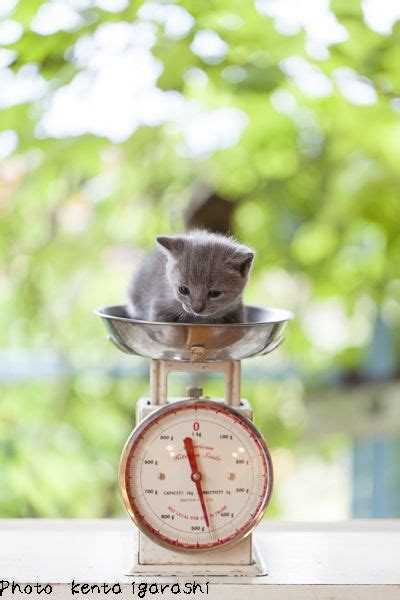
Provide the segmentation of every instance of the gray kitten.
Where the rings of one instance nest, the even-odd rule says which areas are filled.
[[[157,237],[157,247],[147,255],[131,283],[128,292],[128,312],[131,317],[151,321],[201,323],[232,323],[245,321],[242,293],[248,279],[248,275],[254,256],[254,251],[230,238],[223,235],[210,233],[204,230],[195,230],[188,233],[171,237],[163,236]]]

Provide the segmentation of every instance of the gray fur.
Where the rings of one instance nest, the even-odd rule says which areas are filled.
[[[161,236],[157,238],[157,247],[146,256],[138,271],[132,280],[128,292],[128,311],[131,317],[150,321],[202,323],[231,323],[244,321],[244,310],[242,300],[242,295],[254,257],[254,251],[231,238],[201,230],[194,230],[189,233],[175,236]],[[182,295],[178,290],[179,286],[186,286],[190,291],[190,295]],[[210,290],[220,291],[221,295],[215,299],[208,296]]]

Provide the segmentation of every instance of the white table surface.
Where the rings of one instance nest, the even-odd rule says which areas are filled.
[[[251,594],[252,599],[290,600],[315,599],[327,600],[364,599],[368,600],[393,599],[400,600],[400,520],[356,521],[334,524],[265,522],[257,529],[256,538],[267,566],[268,575],[264,577],[245,578],[227,577],[209,577],[209,595],[201,594],[147,594],[145,598],[209,597],[213,599],[246,600],[246,594]],[[132,592],[132,578],[124,575],[134,562],[136,542],[136,530],[129,520],[31,520],[0,520],[0,579],[24,583],[53,583],[53,594],[12,595],[9,589],[3,593],[2,598],[51,598],[55,600],[69,598],[138,598]],[[121,595],[106,594],[71,595],[71,580],[90,583],[121,583]],[[139,582],[177,582],[176,578],[153,578],[146,579],[134,578]],[[194,581],[189,576],[178,581]],[[205,582],[204,578],[196,577],[196,581]]]

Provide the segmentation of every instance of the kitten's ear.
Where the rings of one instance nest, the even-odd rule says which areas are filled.
[[[232,264],[235,269],[238,270],[243,277],[247,276],[251,267],[254,257],[254,252],[249,251],[242,253],[238,256],[233,259]]]
[[[162,247],[161,249],[167,254],[169,253],[176,256],[182,252],[184,242],[182,238],[169,236],[158,236],[156,239],[157,243]]]

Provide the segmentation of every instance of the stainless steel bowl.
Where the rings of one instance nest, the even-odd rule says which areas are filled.
[[[231,324],[198,324],[151,322],[130,318],[124,304],[96,309],[95,314],[101,317],[109,333],[109,338],[121,351],[149,358],[182,361],[200,360],[206,362],[229,360],[238,360],[266,354],[272,351],[283,341],[282,332],[287,321],[293,318],[292,313],[283,309],[252,307],[246,307],[246,322]]]

